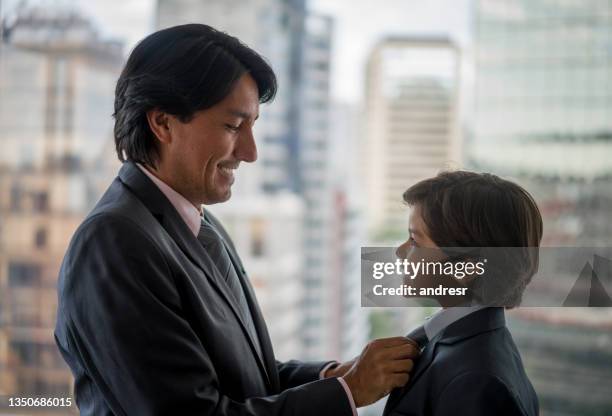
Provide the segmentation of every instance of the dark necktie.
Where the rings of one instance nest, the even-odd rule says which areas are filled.
[[[422,351],[426,346],[429,341],[423,325],[422,325],[409,332],[406,336],[406,337],[414,341],[419,345],[419,349]]]
[[[419,326],[407,334],[406,337],[413,341],[417,343],[421,352],[422,352],[427,345],[429,341],[424,328],[424,324]],[[388,399],[385,409],[389,408],[390,409],[397,404],[398,400],[402,397],[407,390],[411,383],[411,379],[405,386],[399,388],[395,388],[391,393]],[[417,357],[415,360],[415,365],[419,358]],[[411,373],[411,378],[414,373],[414,369]]]
[[[204,247],[226,283],[237,304],[240,313],[246,326],[248,331],[255,343],[256,348],[261,357],[261,348],[253,320],[243,288],[230,257],[228,250],[222,237],[217,231],[212,224],[203,218],[201,222],[201,226],[197,238]]]

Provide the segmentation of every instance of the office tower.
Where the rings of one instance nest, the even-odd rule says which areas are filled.
[[[459,52],[455,44],[446,38],[426,37],[392,37],[379,41],[368,58],[366,81],[366,135],[361,151],[367,204],[366,209],[368,232],[376,239],[394,239],[400,232],[403,236],[407,228],[407,211],[402,199],[403,192],[414,183],[459,162],[458,106],[459,100]]]
[[[544,246],[609,246],[612,241],[612,164],[609,159],[612,152],[612,54],[609,47],[612,42],[612,5],[609,1],[479,0],[474,3],[475,23],[475,68],[474,115],[467,150],[467,162],[474,168],[513,177],[526,187],[536,198],[544,219]],[[542,413],[572,415],[612,413],[612,402],[608,392],[612,367],[610,327],[612,320],[606,308],[547,308],[539,310],[518,311],[510,322],[529,374],[539,396]]]
[[[0,121],[3,151],[0,155],[0,307],[0,394],[30,397],[41,396],[70,397],[72,389],[72,376],[59,355],[53,336],[57,303],[56,280],[61,260],[73,232],[100,194],[102,184],[107,184],[115,173],[118,165],[114,151],[111,119],[114,88],[122,60],[121,44],[100,39],[91,22],[72,12],[58,9],[21,8],[14,19],[3,21],[0,60]],[[69,410],[58,408],[61,415]]]
[[[546,218],[545,239],[546,244],[610,245],[612,232],[609,209],[612,196],[611,185],[612,164],[609,157],[612,151],[612,54],[607,46],[612,40],[609,28],[612,21],[612,3],[603,1],[564,2],[510,0],[502,2],[481,0],[475,3],[475,94],[473,129],[468,145],[468,162],[476,168],[489,169],[525,180],[537,199]]]
[[[238,38],[266,58],[273,68],[277,76],[279,87],[274,103],[260,106],[260,117],[256,123],[254,132],[258,148],[258,162],[251,164],[241,163],[230,201],[209,208],[225,223],[230,224],[230,233],[252,280],[277,353],[286,358],[300,356],[303,350],[300,337],[303,276],[302,229],[305,216],[301,200],[295,195],[298,181],[294,173],[299,167],[294,149],[297,138],[293,104],[298,84],[291,66],[296,47],[292,32],[301,25],[303,5],[283,0],[250,0],[246,2],[215,0],[205,2],[182,0],[158,0],[156,12],[156,27],[162,28],[179,24],[195,22],[204,23]],[[277,294],[287,294],[287,299],[281,299]],[[259,245],[258,252],[253,252],[255,245]],[[239,228],[231,224],[243,224]]]
[[[360,247],[363,242],[363,232],[362,221],[358,205],[354,200],[355,195],[344,183],[334,188],[334,215],[332,221],[332,256],[334,260],[331,266],[330,292],[335,300],[330,316],[330,330],[332,334],[338,334],[332,340],[330,347],[331,356],[343,360],[351,359],[361,353],[368,340],[370,333],[368,321],[369,310],[361,307],[361,282],[360,278],[361,268],[361,252]]]
[[[366,244],[362,210],[363,196],[360,190],[360,179],[358,173],[358,154],[355,150],[362,132],[359,121],[361,120],[357,105],[336,101],[331,103],[329,134],[331,138],[329,142],[330,165],[329,172],[333,203],[331,227],[332,233],[331,256],[332,260],[331,273],[332,290],[336,293],[333,297],[338,300],[335,306],[336,312],[332,313],[332,332],[336,332],[340,335],[332,346],[332,356],[345,360],[353,358],[360,353],[371,335],[369,323],[370,309],[361,307],[361,246]]]
[[[304,8],[303,0],[249,0],[245,2],[234,0],[211,0],[205,1],[183,0],[158,0],[155,19],[157,28],[163,28],[179,24],[192,23],[204,23],[238,38],[266,58],[273,68],[277,76],[279,85],[278,93],[272,105],[262,106],[260,119],[256,123],[256,132],[258,143],[259,159],[257,163],[238,173],[240,179],[236,194],[243,189],[252,190],[258,187],[268,192],[283,189],[297,190],[299,181],[299,165],[297,147],[299,139],[296,116],[298,112],[297,90],[300,85],[300,70],[298,61],[301,35],[303,30]]]
[[[301,199],[301,233],[283,235],[289,247],[297,247],[298,252],[290,256],[301,258],[300,282],[301,288],[299,301],[286,304],[287,308],[298,308],[300,320],[301,349],[294,354],[303,358],[313,358],[334,355],[338,352],[341,340],[348,329],[339,329],[330,322],[339,322],[342,309],[333,287],[342,276],[333,275],[331,268],[342,254],[340,250],[333,251],[334,194],[330,185],[329,166],[329,86],[330,48],[333,23],[329,17],[307,14],[303,0],[250,0],[246,2],[220,1],[195,2],[184,0],[159,0],[157,4],[157,24],[159,28],[194,21],[205,23],[237,37],[267,58],[276,72],[279,83],[278,95],[270,106],[262,106],[255,132],[261,157],[257,162],[238,173],[237,182],[232,199],[227,204],[241,207],[245,219],[254,217],[250,204],[240,202],[244,197],[251,201],[258,198],[269,199],[290,190]],[[279,221],[295,219],[297,214],[278,211]],[[275,314],[266,316],[270,325],[279,317]],[[275,205],[263,201],[256,204],[268,206],[275,213]],[[248,252],[249,246],[238,246],[238,250]],[[272,336],[276,346],[285,342]],[[271,274],[265,278],[274,279],[274,268],[270,266]],[[275,310],[273,305],[261,305],[266,310]],[[261,298],[276,302],[279,298],[268,298],[263,294]],[[219,207],[220,216],[225,220],[223,207]],[[301,244],[294,246],[293,240],[298,238]],[[294,316],[294,312],[287,309],[287,316]],[[234,219],[239,214],[234,210]]]
[[[350,270],[343,248],[352,236],[345,232],[347,218],[346,207],[339,203],[337,192],[333,186],[330,162],[331,144],[330,125],[330,87],[331,41],[333,30],[333,19],[322,15],[310,14],[306,18],[301,50],[301,69],[303,78],[300,93],[300,149],[301,191],[306,207],[304,238],[305,267],[303,272],[305,289],[303,309],[305,318],[302,333],[306,356],[310,358],[325,357],[339,358],[342,354],[342,340],[350,329],[344,321],[349,318],[346,314],[345,295],[342,291],[342,283]]]
[[[282,192],[263,198],[256,195],[238,198],[206,208],[223,220],[223,225],[231,236],[244,264],[266,321],[277,359],[284,360],[295,358],[302,351],[301,334],[301,312],[299,306],[302,300],[302,286],[301,275],[303,264],[301,245],[302,239],[303,204],[301,199],[288,192]],[[246,211],[244,205],[250,207]]]

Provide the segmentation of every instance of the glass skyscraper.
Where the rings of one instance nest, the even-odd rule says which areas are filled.
[[[612,242],[612,49],[612,2],[608,0],[476,0],[474,4],[475,29],[474,44],[474,106],[466,151],[467,163],[471,168],[511,177],[526,187],[536,198],[544,219],[544,238],[542,244],[546,246],[609,246]],[[612,324],[612,316],[608,308],[540,308],[535,310],[523,309],[509,314],[511,328],[524,360],[527,371],[539,396],[542,414],[569,415],[600,415],[612,413],[612,400],[609,393],[612,374],[612,335],[609,329]]]

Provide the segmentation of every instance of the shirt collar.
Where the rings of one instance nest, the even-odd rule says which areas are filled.
[[[485,308],[487,306],[478,305],[465,307],[452,307],[440,310],[433,315],[425,322],[424,326],[425,332],[429,340],[431,340],[451,324],[469,315],[470,314]]]
[[[194,205],[164,182],[152,174],[149,170],[139,163],[135,163],[142,172],[147,175],[166,197],[176,210],[196,238],[200,229],[203,211],[199,211]]]

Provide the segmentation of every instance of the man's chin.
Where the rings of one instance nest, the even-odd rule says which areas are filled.
[[[230,199],[232,194],[231,190],[228,186],[227,190],[219,191],[212,195],[209,192],[208,194],[204,200],[203,205],[212,205],[225,202],[229,200]]]
[[[232,195],[231,189],[228,189],[226,192],[220,193],[213,198],[212,197],[212,202],[209,204],[214,204],[227,202],[230,199]]]

